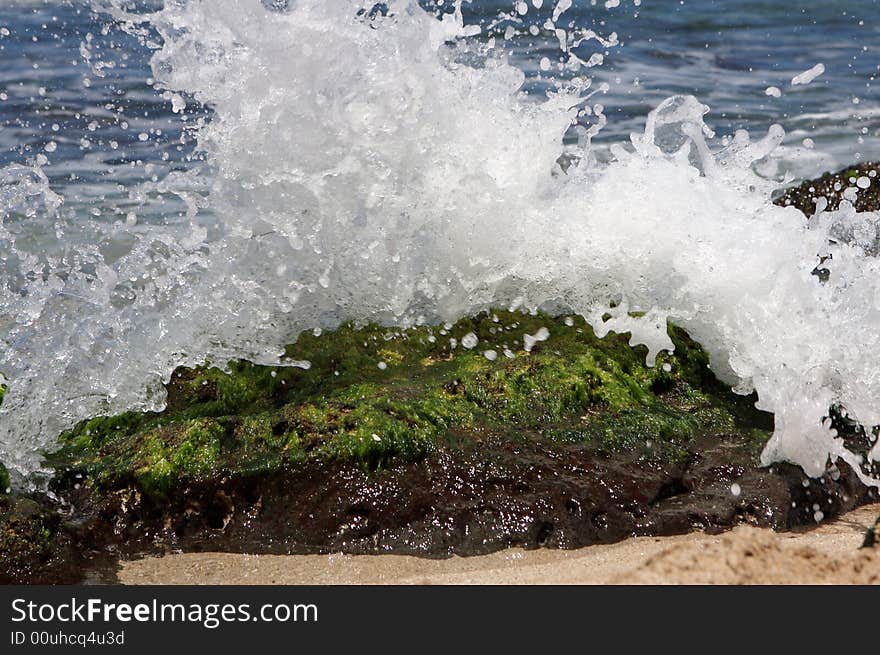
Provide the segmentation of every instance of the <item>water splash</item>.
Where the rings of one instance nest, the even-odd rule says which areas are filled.
[[[598,165],[589,144],[606,119],[570,47],[579,37],[613,43],[617,38],[573,34],[547,20],[568,55],[567,75],[541,103],[522,94],[524,75],[456,9],[438,20],[410,0],[383,3],[348,1],[170,0],[156,13],[135,14],[115,0],[101,6],[147,44],[154,42],[153,75],[178,109],[186,105],[182,93],[213,109],[213,118],[193,125],[207,165],[195,173],[169,175],[130,192],[144,206],[157,195],[180,197],[184,209],[159,221],[105,218],[73,222],[52,212],[58,202],[38,168],[4,170],[1,235],[3,350],[0,366],[10,385],[0,413],[0,459],[21,473],[33,473],[60,430],[89,415],[163,406],[163,384],[175,367],[242,357],[269,364],[302,330],[370,320],[403,326],[454,319],[495,306],[580,312],[600,335],[615,329],[649,348],[649,361],[672,344],[665,333],[668,319],[682,325],[710,352],[713,370],[744,393],[757,389],[760,407],[776,414],[776,429],[763,459],[796,461],[812,476],[840,457],[871,483],[870,472],[823,418],[836,403],[864,425],[880,424],[880,287],[875,235],[865,228],[880,217],[843,210],[812,217],[769,203],[773,186],[751,170],[783,140],[778,125],[756,142],[744,132],[719,140],[703,121],[709,109],[688,95],[670,98],[650,114],[644,132],[613,148],[614,162]],[[826,258],[827,282],[812,274],[820,256]],[[562,146],[571,129],[581,134],[577,146]],[[562,15],[570,3],[560,2],[544,10]]]

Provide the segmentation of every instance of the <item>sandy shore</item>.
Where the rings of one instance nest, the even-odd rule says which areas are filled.
[[[118,577],[123,584],[582,584],[677,584],[681,583],[744,584],[762,583],[777,584],[880,584],[880,548],[859,550],[865,529],[880,513],[880,505],[872,505],[808,530],[783,533],[743,526],[723,535],[692,534],[660,538],[640,537],[609,545],[599,545],[572,551],[512,549],[485,556],[434,560],[392,555],[370,556],[327,555],[261,556],[221,553],[178,554],[124,562]]]

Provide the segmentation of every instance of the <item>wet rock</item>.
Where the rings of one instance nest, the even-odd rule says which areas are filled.
[[[732,442],[696,444],[683,462],[665,462],[632,455],[602,456],[582,446],[550,444],[534,434],[520,440],[490,437],[469,452],[444,450],[421,461],[370,473],[350,464],[315,462],[300,468],[248,479],[231,477],[181,490],[171,502],[157,502],[130,489],[108,496],[85,512],[91,512],[92,542],[116,543],[124,555],[183,549],[265,553],[402,553],[434,557],[481,554],[512,546],[570,548],[617,541],[630,536],[676,534],[698,529],[717,531],[742,523],[780,530],[816,522],[814,505],[819,504],[828,518],[876,498],[845,466],[819,480],[810,480],[796,467],[785,464],[762,470],[748,449]]]
[[[45,562],[75,562],[81,573],[107,566],[107,559],[180,550],[218,550],[259,553],[404,553],[433,557],[486,553],[511,546],[572,548],[630,537],[723,529],[744,522],[779,530],[828,518],[876,497],[841,463],[820,480],[809,480],[794,466],[761,467],[757,458],[772,429],[772,416],[754,409],[755,398],[735,395],[712,375],[705,352],[678,328],[669,328],[676,352],[659,356],[656,368],[645,367],[645,349],[629,347],[626,334],[598,339],[581,319],[496,312],[448,326],[400,331],[375,326],[302,339],[287,352],[292,359],[310,361],[309,369],[255,366],[243,361],[227,372],[206,368],[177,370],[168,386],[168,408],[162,413],[96,418],[61,436],[61,448],[48,459],[58,472],[50,485],[61,505],[42,497],[35,507],[20,499],[6,521],[18,538],[17,580],[66,579],[71,569]],[[487,347],[514,355],[489,360],[479,351],[453,347],[451,340],[472,333]],[[550,336],[524,351],[525,338],[544,328]],[[844,439],[864,441],[864,434],[840,424]],[[28,550],[22,547],[37,532],[45,537]]]
[[[880,162],[865,162],[833,173],[828,171],[818,178],[806,181],[785,191],[775,202],[779,205],[796,207],[809,217],[815,213],[817,201],[821,198],[827,200],[827,210],[836,210],[845,198],[852,204],[857,212],[870,211],[880,211]]]
[[[69,541],[59,530],[60,517],[46,505],[32,498],[4,494],[0,499],[0,584],[74,582],[78,580],[81,572],[68,565],[74,559],[68,549]]]

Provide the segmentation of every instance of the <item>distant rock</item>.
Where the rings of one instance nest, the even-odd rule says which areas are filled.
[[[857,212],[880,211],[880,162],[867,162],[843,169],[835,173],[827,172],[817,179],[809,180],[787,190],[774,202],[779,206],[795,206],[809,217],[815,213],[817,201],[821,198],[827,199],[827,210],[837,210],[844,198],[852,204]]]

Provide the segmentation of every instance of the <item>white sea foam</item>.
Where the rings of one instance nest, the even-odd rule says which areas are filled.
[[[152,62],[155,78],[170,94],[185,92],[214,109],[214,119],[198,127],[199,143],[211,168],[199,175],[171,177],[136,192],[144,203],[157,191],[181,196],[189,210],[180,220],[67,223],[51,214],[58,201],[38,168],[4,170],[0,235],[5,279],[0,304],[5,345],[0,365],[10,386],[0,413],[0,458],[20,473],[32,473],[60,430],[89,415],[160,407],[165,400],[161,384],[176,366],[241,357],[269,363],[304,329],[331,328],[346,320],[375,320],[400,326],[453,320],[497,305],[581,313],[601,336],[614,329],[649,347],[649,361],[672,345],[665,331],[668,319],[685,327],[711,354],[713,370],[744,393],[757,389],[760,407],[776,414],[776,430],[763,459],[794,461],[814,476],[839,457],[863,469],[823,419],[836,402],[866,426],[880,423],[880,275],[874,217],[845,208],[807,220],[796,210],[770,204],[772,185],[755,175],[751,165],[770,154],[784,136],[778,125],[756,142],[740,131],[722,146],[702,120],[708,109],[690,96],[671,97],[650,114],[644,133],[614,147],[615,161],[600,167],[589,154],[590,129],[583,128],[572,166],[561,169],[562,139],[585,105],[596,115],[584,77],[537,103],[519,91],[525,77],[464,24],[458,11],[439,21],[408,0],[389,1],[387,17],[356,1],[294,0],[267,11],[259,0],[168,0],[164,9],[146,17],[107,7],[129,30],[161,43]],[[52,225],[56,238],[36,247],[28,231]],[[827,283],[811,274],[820,255],[829,256]],[[197,219],[203,209],[211,211],[211,226]],[[561,15],[571,2],[560,0],[552,11]]]
[[[813,80],[825,73],[825,66],[821,62],[811,68],[793,77],[790,84],[793,86],[810,84]]]

